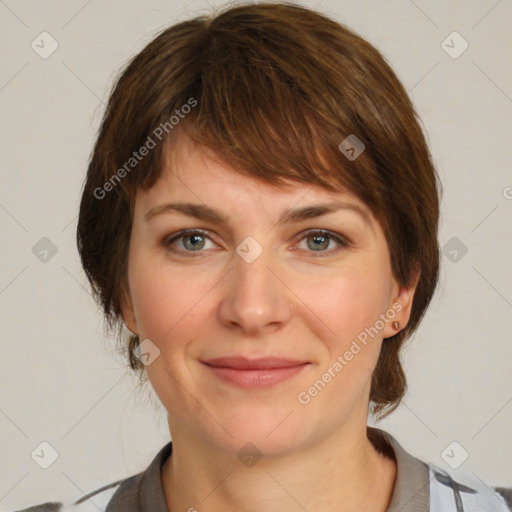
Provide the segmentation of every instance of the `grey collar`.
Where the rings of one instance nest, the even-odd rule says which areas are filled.
[[[397,476],[390,504],[386,512],[429,512],[429,474],[428,465],[407,453],[391,435],[379,429],[372,427],[367,427],[368,437],[378,450],[384,454],[395,458],[397,465]],[[124,481],[111,499],[105,512],[168,512],[161,480],[161,470],[164,463],[172,452],[172,442],[168,442],[158,453],[145,471]]]
[[[382,430],[372,427],[367,427],[368,436],[376,448],[387,456],[394,456],[397,466],[397,474],[394,489],[390,503],[386,512],[429,512],[430,507],[429,488],[430,479],[428,465],[406,452],[393,436]]]

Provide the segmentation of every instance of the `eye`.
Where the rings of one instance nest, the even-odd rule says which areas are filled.
[[[319,257],[326,253],[331,253],[337,251],[338,249],[327,250],[331,242],[335,242],[338,246],[347,247],[349,244],[343,237],[335,235],[329,231],[321,230],[314,230],[306,233],[300,240],[300,242],[306,240],[306,251],[320,253]]]
[[[186,230],[181,231],[170,238],[166,238],[163,242],[164,246],[174,252],[183,253],[193,257],[195,252],[199,256],[203,249],[214,249],[218,247],[205,232],[197,229]],[[311,230],[303,235],[299,242],[306,241],[306,248],[299,247],[300,250],[304,250],[308,252],[319,253],[318,256],[322,256],[328,253],[333,253],[343,247],[347,247],[349,243],[344,237],[325,230]],[[328,248],[333,242],[339,248]],[[206,246],[208,241],[214,246],[211,247]]]
[[[164,245],[167,247],[178,245],[178,249],[170,248],[178,252],[201,252],[201,250],[205,248],[206,242],[208,240],[213,243],[209,237],[202,231],[198,230],[188,230],[186,231],[182,231],[172,238],[164,240]]]

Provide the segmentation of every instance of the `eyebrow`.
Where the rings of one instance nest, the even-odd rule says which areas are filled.
[[[314,218],[341,210],[348,210],[356,212],[371,228],[372,224],[368,214],[364,209],[355,204],[341,201],[333,201],[335,202],[325,203],[298,208],[288,209],[282,213],[277,223],[284,224],[297,223],[309,219]],[[192,203],[181,203],[168,203],[159,205],[153,208],[145,214],[144,219],[148,221],[158,215],[173,212],[178,212],[201,220],[230,225],[228,217],[221,212],[204,205]]]

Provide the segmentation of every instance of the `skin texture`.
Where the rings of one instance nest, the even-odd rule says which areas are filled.
[[[294,183],[279,188],[243,176],[216,159],[212,153],[180,135],[174,150],[166,152],[166,171],[150,191],[138,191],[131,234],[128,273],[130,296],[123,308],[123,318],[128,328],[156,345],[161,353],[146,369],[151,384],[167,411],[174,452],[163,467],[162,480],[169,510],[248,511],[255,510],[386,511],[397,475],[395,462],[378,454],[366,437],[371,374],[377,362],[383,339],[396,333],[391,324],[397,320],[402,327],[408,322],[414,289],[400,287],[392,276],[387,245],[382,229],[368,208],[354,196],[343,191],[334,194],[314,186]],[[272,355],[297,359],[310,363],[291,379],[267,388],[243,389],[219,379],[201,360],[233,355],[255,358]],[[401,310],[355,355],[307,405],[296,399],[326,372],[364,329],[373,326],[395,303]],[[282,211],[335,200],[356,205],[365,212],[369,222],[351,208],[295,223],[277,224]],[[144,217],[153,207],[170,202],[189,202],[220,210],[228,217],[229,224],[207,221],[169,211],[145,221]],[[250,264],[243,260],[235,249],[250,235],[264,251]],[[236,456],[246,443],[252,443],[263,457],[250,468]],[[170,241],[181,230],[195,228],[206,232],[197,239],[190,235]],[[349,244],[341,246],[333,237],[315,239],[317,229],[327,230]]]

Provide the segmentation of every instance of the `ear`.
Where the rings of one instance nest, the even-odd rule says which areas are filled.
[[[393,291],[386,315],[387,319],[383,332],[383,337],[386,338],[392,337],[402,330],[408,323],[411,313],[414,295],[416,290],[420,275],[419,270],[415,276],[411,285],[407,286],[401,286],[395,280],[394,282]],[[398,324],[398,328],[393,327],[396,321]]]
[[[128,330],[132,332],[132,334],[138,334],[137,322],[133,310],[133,308],[129,292],[125,291],[124,290],[123,295],[121,302],[121,307],[122,317],[125,324]]]

